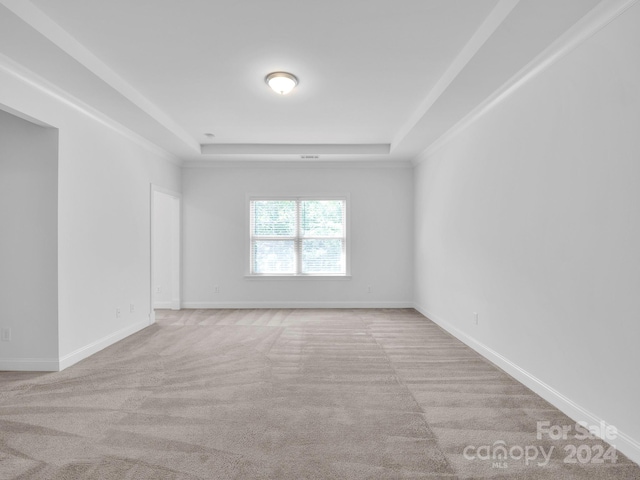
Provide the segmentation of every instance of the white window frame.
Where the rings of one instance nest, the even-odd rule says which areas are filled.
[[[338,279],[351,277],[350,246],[350,198],[349,194],[337,195],[263,195],[251,194],[246,196],[246,229],[245,240],[246,262],[245,277],[250,278],[321,278],[325,277]],[[296,247],[296,273],[252,273],[253,254],[252,243],[253,238],[251,227],[251,202],[261,200],[270,201],[281,200],[296,201],[297,209],[297,233],[295,237],[282,237],[283,240],[289,239],[295,241]],[[344,238],[343,253],[345,260],[345,273],[302,273],[302,261],[298,244],[303,238],[300,234],[300,202],[307,200],[340,200],[344,202],[344,237],[334,237],[338,238]],[[304,239],[312,239],[315,237],[304,237]]]

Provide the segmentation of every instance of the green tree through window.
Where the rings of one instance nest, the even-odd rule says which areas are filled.
[[[346,201],[342,199],[326,199],[288,198],[286,199],[254,199],[250,200],[251,258],[251,275],[346,275]]]

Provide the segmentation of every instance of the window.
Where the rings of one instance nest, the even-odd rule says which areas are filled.
[[[250,198],[250,275],[347,275],[346,251],[346,198]]]

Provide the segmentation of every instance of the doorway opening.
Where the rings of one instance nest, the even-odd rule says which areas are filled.
[[[155,309],[166,309],[179,310],[181,306],[181,257],[180,253],[181,223],[181,195],[177,193],[152,184],[151,189],[151,304],[150,324],[155,322]]]

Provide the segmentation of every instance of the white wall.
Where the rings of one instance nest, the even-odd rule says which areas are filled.
[[[180,247],[174,244],[175,228],[174,220],[177,208],[176,204],[178,199],[162,192],[154,191],[153,218],[153,295],[154,308],[162,308],[166,309],[174,307],[179,308],[173,301],[175,297],[179,297],[179,292],[174,292],[174,283],[179,284],[179,278],[173,278],[180,273],[174,270],[173,256],[175,249]]]
[[[637,369],[640,364],[640,321],[638,306],[640,282],[640,64],[637,53],[640,42],[640,5],[636,5],[483,116],[417,168],[415,182],[416,274],[415,279],[416,301],[422,311],[496,361],[552,401],[586,420],[603,419],[626,434],[616,441],[638,462],[640,451],[632,443],[640,441],[640,385],[637,380]],[[479,312],[479,325],[473,325],[473,312]]]
[[[11,341],[0,343],[0,364],[4,368],[21,368],[25,361],[38,364],[42,370],[57,366],[58,352],[58,296],[57,283],[58,265],[57,252],[58,134],[57,130],[36,125],[0,110],[0,328],[11,328]]]
[[[58,326],[60,367],[64,368],[149,324],[151,302],[150,253],[150,183],[180,191],[180,168],[168,162],[162,154],[133,135],[79,105],[59,92],[51,91],[36,78],[25,81],[14,73],[16,66],[8,63],[6,68],[0,68],[0,105],[59,129],[58,174]],[[116,318],[116,307],[121,311],[120,318]],[[130,312],[130,303],[135,305],[134,311]],[[28,76],[28,72],[17,72]]]
[[[289,166],[283,164],[269,167],[188,168],[183,171],[183,229],[184,249],[183,306],[189,307],[378,306],[408,306],[412,304],[413,193],[412,170],[408,168],[342,167]],[[248,215],[247,194],[282,195],[350,195],[351,278],[245,278],[248,250],[246,240]],[[214,292],[216,284],[220,293]]]

